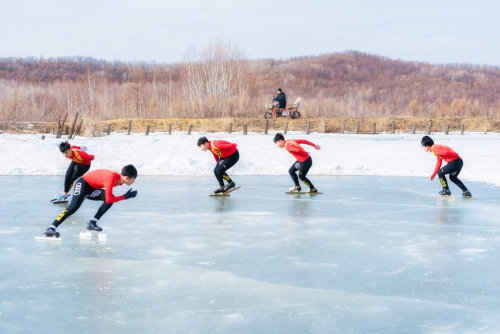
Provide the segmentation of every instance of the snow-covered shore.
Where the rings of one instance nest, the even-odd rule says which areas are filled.
[[[178,132],[171,135],[166,133],[134,134],[113,133],[108,136],[93,138],[78,137],[70,144],[87,146],[89,153],[96,156],[91,169],[104,168],[118,170],[125,164],[132,163],[137,167],[140,175],[212,175],[214,161],[211,153],[200,151],[196,144],[198,137],[205,135],[209,139],[221,139],[237,143],[241,159],[229,173],[236,175],[286,175],[289,167],[294,161],[292,156],[285,151],[278,148],[273,142],[274,134],[250,133],[246,136],[241,133],[192,133]],[[310,175],[374,175],[427,177],[432,173],[436,160],[434,155],[424,152],[420,145],[422,134],[386,134],[368,135],[315,133],[307,135],[302,132],[288,132],[286,139],[303,138],[322,146],[318,152],[313,147],[302,145],[312,154],[313,163]],[[58,150],[58,144],[62,141],[53,135],[46,135],[45,140],[41,140],[41,135],[28,134],[24,135],[0,134],[0,175],[64,175],[69,162]],[[500,186],[500,134],[467,133],[463,135],[452,133],[450,135],[440,134],[430,135],[436,143],[448,145],[458,152],[464,160],[464,167],[460,177],[465,180],[481,181]]]

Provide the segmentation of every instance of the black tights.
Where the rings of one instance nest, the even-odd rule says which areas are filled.
[[[75,184],[73,191],[73,195],[70,203],[67,209],[63,210],[54,221],[52,224],[57,227],[65,220],[79,209],[81,205],[86,198],[90,200],[101,201],[105,201],[99,208],[94,218],[98,220],[103,216],[112,205],[112,203],[110,204],[106,203],[105,198],[105,193],[104,189],[95,189],[90,186],[83,178],[79,178]]]
[[[467,189],[463,183],[457,178],[463,166],[463,159],[457,159],[448,163],[438,171],[439,180],[444,188],[448,188],[448,184],[445,175],[448,174],[451,181],[457,185],[464,193]]]
[[[83,165],[72,161],[66,172],[64,184],[64,191],[68,193],[74,181],[85,174],[90,168],[90,164],[88,165]]]
[[[300,187],[299,183],[299,179],[307,186],[311,188],[314,188],[313,184],[310,181],[306,176],[308,172],[312,165],[312,157],[307,157],[309,158],[302,162],[297,161],[291,166],[289,170],[289,174],[290,174],[296,187]],[[296,172],[298,169],[299,173],[298,178]]]
[[[226,158],[220,158],[215,168],[214,169],[214,173],[219,184],[223,188],[224,184],[223,180],[225,179],[228,183],[232,182],[231,178],[226,174],[226,171],[232,167],[239,159],[239,152],[237,151],[230,156]]]

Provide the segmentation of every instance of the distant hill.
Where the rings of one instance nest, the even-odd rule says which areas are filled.
[[[232,63],[227,62],[220,68],[215,81],[202,69],[214,65],[208,60],[205,65],[184,63],[170,64],[112,62],[82,57],[50,58],[0,58],[0,117],[5,120],[52,119],[63,111],[81,112],[85,117],[97,118],[138,117],[260,117],[267,96],[273,95],[279,86],[286,92],[289,102],[300,96],[302,100],[301,111],[307,117],[423,116],[428,117],[465,116],[500,117],[500,67],[461,65],[434,65],[426,63],[401,61],[358,52],[328,54],[315,57],[303,57],[281,60],[266,59],[256,60],[238,60],[238,81],[231,75]],[[225,85],[230,87],[237,85],[239,90],[217,89]],[[187,74],[186,69],[188,65],[198,71]],[[214,86],[207,92],[208,85]]]

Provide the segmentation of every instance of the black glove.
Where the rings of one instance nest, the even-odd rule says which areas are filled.
[[[135,197],[137,194],[137,190],[135,190],[129,189],[124,195],[125,199],[127,199]]]

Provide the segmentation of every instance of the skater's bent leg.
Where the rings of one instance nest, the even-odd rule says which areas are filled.
[[[300,187],[298,178],[296,173],[299,168],[296,166],[301,164],[299,162],[295,162],[291,167],[290,166],[289,173],[296,187]]]
[[[222,175],[223,179],[224,179],[228,182],[226,183],[230,183],[233,182],[231,178],[225,173]]]
[[[113,203],[108,203],[104,202],[99,208],[97,212],[94,217],[97,221],[111,208],[112,204]]]
[[[312,183],[305,175],[300,172],[299,171],[299,176],[298,176],[301,181],[307,186],[311,188],[315,188]]]
[[[75,196],[73,196],[69,205],[67,209],[63,210],[56,218],[53,222],[52,225],[56,228],[70,216],[77,211],[83,202],[85,196],[81,195]]]
[[[438,176],[443,188],[448,189],[448,185],[447,180],[445,176],[445,174],[444,167],[438,171]]]
[[[214,173],[217,180],[220,186],[222,187],[224,186],[223,177],[223,176],[225,172],[224,168],[220,165],[218,163],[214,170]]]
[[[69,166],[67,170],[65,175],[64,186],[64,192],[68,193],[71,187],[71,186],[76,179],[75,177],[74,179],[75,169],[76,167],[77,169],[76,163],[73,161],[72,161]]]
[[[313,184],[310,181],[306,176],[308,172],[312,165],[312,161],[311,157],[310,157],[300,164],[299,173],[299,179],[307,186],[311,188],[314,188]]]

